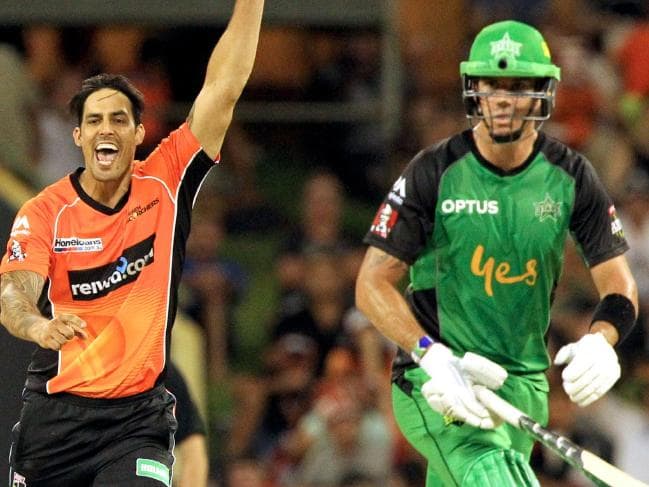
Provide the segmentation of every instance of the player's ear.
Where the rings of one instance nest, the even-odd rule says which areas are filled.
[[[135,137],[136,145],[140,145],[143,142],[145,134],[145,129],[144,127],[141,123],[136,126],[136,132]]]
[[[74,142],[76,146],[81,147],[81,141],[80,137],[81,137],[80,129],[79,127],[75,127],[72,134]]]

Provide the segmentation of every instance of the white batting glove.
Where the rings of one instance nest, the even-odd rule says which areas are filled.
[[[553,363],[557,365],[568,364],[562,372],[563,386],[565,391],[572,401],[583,407],[587,406],[601,397],[611,388],[620,377],[621,370],[616,352],[600,332],[593,334],[587,334],[576,342],[563,346],[558,352]]]
[[[507,371],[501,366],[483,356],[470,352],[466,352],[460,360],[460,366],[465,375],[473,384],[482,385],[492,390],[497,390],[503,385],[508,375]]]
[[[458,420],[482,429],[494,429],[499,423],[479,401],[472,390],[472,385],[477,383],[490,387],[497,388],[501,386],[507,376],[507,372],[503,368],[487,359],[476,354],[468,353],[461,359],[454,356],[450,349],[440,343],[435,343],[428,349],[418,363],[431,378],[422,387],[422,393],[431,408],[451,420]],[[467,371],[462,367],[466,365]]]

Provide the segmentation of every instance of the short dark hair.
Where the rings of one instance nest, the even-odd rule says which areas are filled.
[[[134,119],[136,125],[140,124],[143,110],[144,110],[144,98],[142,94],[125,76],[117,74],[112,74],[102,73],[86,79],[82,82],[81,88],[71,99],[69,103],[69,108],[72,115],[76,116],[79,126],[83,116],[84,103],[92,93],[105,88],[114,89],[124,94],[131,102]]]

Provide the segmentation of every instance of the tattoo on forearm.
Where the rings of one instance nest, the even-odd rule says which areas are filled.
[[[11,333],[22,338],[27,338],[28,329],[41,315],[38,309],[37,304],[45,282],[44,278],[35,272],[27,271],[14,271],[2,275],[0,282],[0,315],[2,322]]]

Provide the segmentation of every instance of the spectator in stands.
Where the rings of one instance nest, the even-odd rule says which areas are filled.
[[[302,308],[293,313],[281,316],[271,331],[271,337],[275,340],[287,334],[296,334],[310,338],[317,344],[318,366],[319,374],[323,369],[326,354],[336,345],[349,341],[349,337],[344,328],[343,320],[346,313],[350,308],[350,302],[345,280],[341,278],[339,266],[341,255],[337,250],[327,247],[321,247],[307,250],[303,256],[304,268],[303,286],[304,304]]]
[[[644,170],[636,169],[629,177],[626,183],[618,206],[619,216],[625,229],[625,236],[630,246],[628,257],[631,268],[635,270],[635,277],[638,285],[639,313],[638,323],[628,341],[621,346],[625,354],[636,354],[642,352],[649,352],[649,234],[649,176]]]
[[[307,253],[305,257],[306,275],[304,286],[307,298],[303,311],[281,318],[271,333],[271,341],[267,348],[264,374],[260,377],[239,377],[236,382],[235,401],[247,414],[235,416],[230,435],[228,449],[231,456],[253,453],[262,458],[272,458],[276,464],[275,469],[281,471],[288,459],[277,448],[277,440],[285,433],[295,427],[310,406],[314,383],[320,376],[336,374],[340,377],[350,373],[350,366],[375,399],[375,408],[385,413],[390,410],[386,376],[388,372],[387,366],[391,351],[386,342],[357,310],[350,308],[345,295],[345,281],[339,276],[338,255],[325,249]]]
[[[235,414],[226,445],[226,459],[249,455],[266,460],[271,458],[283,433],[295,426],[311,405],[311,396],[316,377],[318,359],[316,343],[310,337],[290,332],[270,342],[264,354],[264,369],[260,376],[240,376],[234,382],[234,396],[238,411],[245,411],[245,414]],[[279,469],[284,459],[279,455],[272,459],[278,464],[274,468]]]
[[[325,375],[319,384],[313,407],[284,439],[283,449],[296,460],[292,473],[293,485],[316,487],[321,486],[344,485],[352,479],[365,482],[358,485],[386,486],[392,467],[392,437],[388,419],[367,400],[371,397],[362,378],[349,369],[329,372],[333,375]]]
[[[228,233],[235,235],[264,234],[282,230],[286,223],[274,205],[267,197],[260,186],[257,165],[263,154],[260,146],[254,142],[248,131],[240,124],[235,122],[231,127],[230,137],[223,143],[222,156],[229,164],[220,178],[215,178],[211,181],[215,187],[215,193],[219,194],[223,201],[223,209],[225,224]]]
[[[276,260],[276,274],[278,279],[281,298],[279,315],[291,315],[303,309],[305,304],[304,282],[306,277],[305,253],[321,249],[336,252],[341,256],[350,248],[352,239],[344,230],[342,218],[345,202],[344,188],[337,176],[327,170],[317,169],[308,176],[304,183],[296,224],[281,244]]]
[[[645,170],[649,171],[649,77],[647,69],[649,56],[649,20],[645,19],[632,23],[619,48],[615,53],[622,80],[622,94],[619,99],[619,113],[626,129],[630,135],[635,153],[637,165]]]
[[[642,481],[649,482],[649,472],[646,453],[649,449],[649,356],[646,352],[632,358],[624,381],[610,394],[606,396],[604,401],[589,407],[587,412],[588,418],[600,430],[613,440],[613,463],[619,468]]]
[[[264,464],[256,458],[251,456],[234,458],[227,464],[223,487],[274,487],[275,484],[271,483],[268,479]]]
[[[623,470],[645,482],[649,482],[649,472],[646,453],[649,449],[649,353],[645,351],[636,356],[630,370],[630,385],[635,388],[637,404],[642,415],[641,423],[638,428],[623,428],[625,432],[625,448],[619,447],[620,451],[617,457],[618,464]]]
[[[161,53],[156,51],[154,35],[139,25],[108,25],[97,27],[93,34],[87,61],[89,75],[105,72],[119,72],[127,76],[142,93],[147,103],[147,110],[143,112],[142,121],[147,128],[143,142],[138,148],[137,156],[143,158],[152,150],[160,139],[167,134],[171,126],[168,113],[171,101],[171,91],[169,78],[161,58]]]
[[[390,477],[389,486],[392,487],[420,487],[425,484],[425,466],[423,465],[423,461],[411,460],[410,461],[404,462],[395,466]]]
[[[69,135],[71,127],[75,122],[68,109],[67,102],[75,93],[83,78],[82,70],[67,62],[68,57],[64,49],[63,30],[53,26],[40,25],[27,27],[23,31],[23,39],[25,47],[25,57],[30,76],[38,88],[40,96],[45,100],[39,105],[34,117],[38,135],[38,153],[35,159],[39,186],[44,186],[52,183],[84,165],[82,155]]]
[[[348,35],[337,44],[335,49],[336,55],[328,57],[327,62],[316,66],[312,78],[305,91],[307,99],[321,101],[348,103],[352,111],[355,107],[364,108],[378,101],[381,96],[381,37],[371,30],[362,30]],[[357,196],[370,197],[374,192],[372,185],[373,173],[377,167],[381,167],[387,151],[388,142],[379,118],[372,119],[368,117],[345,124],[328,124],[314,133],[309,145],[316,148],[314,156],[319,162],[326,163],[341,180],[346,187]]]
[[[0,93],[0,155],[0,167],[4,167],[20,177],[26,182],[37,187],[38,181],[35,163],[38,145],[33,136],[36,131],[36,127],[34,118],[39,101],[38,89],[29,76],[23,60],[15,49],[9,45],[0,44],[0,71],[2,86]]]
[[[211,383],[218,383],[228,375],[228,364],[237,352],[237,341],[234,329],[234,310],[237,303],[245,293],[247,285],[247,274],[243,267],[234,261],[222,257],[220,248],[225,237],[223,218],[219,205],[219,200],[212,195],[204,194],[205,198],[199,198],[195,206],[191,232],[187,242],[186,257],[181,284],[180,299],[180,306],[189,316],[202,326],[206,334],[208,369],[208,378]]]

